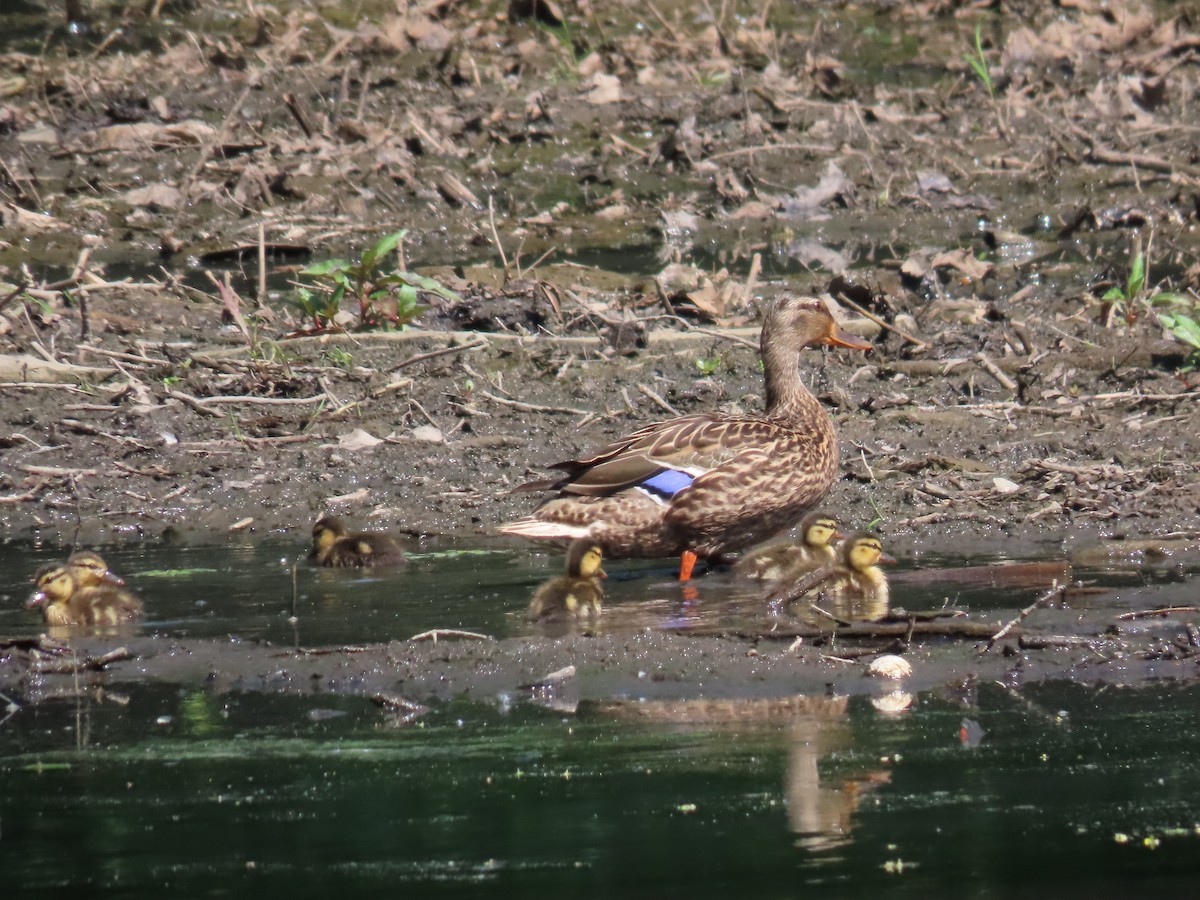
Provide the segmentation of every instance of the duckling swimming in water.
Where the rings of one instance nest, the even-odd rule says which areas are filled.
[[[831,613],[850,618],[879,619],[887,613],[890,594],[887,578],[879,564],[895,563],[894,558],[884,552],[879,537],[866,531],[853,535],[839,545],[835,565],[807,573],[791,583],[779,588],[769,599],[772,606],[790,602],[818,589],[821,603],[829,604]]]
[[[312,528],[313,546],[309,556],[310,561],[322,566],[333,567],[358,567],[401,564],[406,561],[401,546],[393,536],[382,532],[349,532],[342,520],[336,516],[321,516]]]
[[[110,572],[98,555],[89,552],[74,555],[64,564],[52,564],[42,567],[35,576],[35,592],[26,603],[27,608],[41,607],[45,622],[52,626],[97,625],[118,625],[140,617],[144,611],[140,600],[129,591],[119,586],[120,580]],[[94,565],[97,560],[100,564],[99,569]]]
[[[603,553],[601,545],[593,541],[577,540],[569,546],[567,558],[567,573],[553,578],[541,585],[534,594],[528,612],[529,618],[541,621],[570,618],[579,619],[598,618],[601,612],[603,592],[600,582],[606,575],[602,568]]]
[[[811,513],[803,518],[800,523],[801,539],[770,544],[745,554],[734,566],[734,573],[761,581],[791,580],[816,569],[834,565],[837,557],[833,541],[844,537],[833,518],[822,513]]]
[[[93,551],[77,551],[68,557],[66,565],[70,570],[77,587],[82,588],[99,587],[103,585],[124,586],[124,580],[113,571],[99,554]]]

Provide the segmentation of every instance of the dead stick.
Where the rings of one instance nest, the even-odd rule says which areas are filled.
[[[439,629],[435,628],[417,634],[409,638],[410,641],[432,640],[435,644],[439,637],[458,637],[492,641],[496,639],[488,635],[480,633],[456,629]]]
[[[995,644],[1040,606],[1048,602],[1056,596],[1060,598],[1065,594],[1066,585],[1059,586],[1056,578],[1048,591],[1019,613],[1017,617],[1011,620],[992,636],[980,650],[981,654],[990,651]]]
[[[1018,388],[1018,384],[1006,374],[991,360],[982,353],[978,353],[975,358],[976,362],[1003,387],[1008,390],[1016,392]]]
[[[1200,612],[1200,607],[1196,606],[1175,606],[1173,607],[1161,607],[1153,609],[1132,611],[1118,615],[1116,618],[1121,621],[1133,620],[1144,618],[1170,615],[1178,613],[1193,613]]]
[[[455,346],[449,346],[436,350],[414,355],[403,361],[388,372],[389,375],[402,369],[420,362],[445,355],[471,350],[487,346],[489,342],[485,339],[474,342]]]
[[[838,303],[848,306],[881,327],[896,334],[915,345],[918,350],[927,349],[929,344],[907,332],[887,322],[847,297],[843,293],[839,293]]]

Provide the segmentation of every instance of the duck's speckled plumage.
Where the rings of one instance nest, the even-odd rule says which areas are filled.
[[[719,556],[760,543],[787,528],[820,501],[836,476],[838,460],[835,430],[825,410],[803,384],[797,367],[802,349],[818,344],[835,344],[864,350],[870,345],[840,329],[822,301],[785,295],[769,309],[760,340],[765,375],[766,411],[760,415],[699,413],[649,425],[587,457],[556,464],[568,474],[559,480],[531,483],[525,489],[552,489],[560,492],[525,518],[501,526],[500,532],[554,540],[585,538],[599,542],[609,557]]]

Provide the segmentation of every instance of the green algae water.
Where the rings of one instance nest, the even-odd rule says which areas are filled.
[[[903,716],[881,713],[864,698],[761,718],[676,705],[655,718],[630,720],[617,704],[583,704],[571,715],[535,706],[448,702],[405,727],[388,727],[366,699],[215,695],[175,684],[136,688],[127,707],[47,705],[4,723],[0,764],[0,859],[6,883],[24,897],[299,896],[529,896],[789,896],[817,889],[847,898],[889,892],[955,897],[1046,895],[1080,897],[1189,892],[1198,868],[1200,772],[1192,751],[1200,737],[1198,688],[1107,690],[1047,682],[1014,696],[997,687],[981,687],[968,713],[986,732],[974,748],[961,743],[962,699],[925,695]]]
[[[843,692],[844,681],[816,694],[714,699],[695,688],[571,700],[513,689],[486,696],[416,697],[425,709],[390,711],[353,692],[253,689],[234,680],[142,678],[136,660],[114,665],[100,681],[30,675],[7,678],[0,701],[0,864],[6,896],[87,898],[495,896],[694,897],[896,894],[935,897],[1188,895],[1200,870],[1200,686],[1190,681],[1086,684],[1052,679],[1021,685],[1019,664],[1003,682],[965,677],[889,702],[890,694]],[[281,648],[400,641],[430,628],[472,629],[498,637],[546,636],[521,615],[535,586],[561,569],[560,557],[505,547],[421,546],[402,571],[319,571],[297,563],[296,547],[269,544],[238,547],[116,547],[100,549],[146,601],[147,618],[136,630],[171,641],[240,641]],[[686,630],[691,623],[761,623],[761,595],[722,572],[698,580],[700,598],[685,604],[667,566],[618,563],[611,566],[602,629],[633,636],[647,629]],[[893,582],[894,602],[914,610],[952,602],[1009,614],[1043,590],[1026,584],[928,583],[900,570]],[[1116,592],[1086,597],[1091,608],[1179,604],[1195,598],[1189,569],[1089,572]],[[0,635],[29,639],[44,628],[21,604],[33,569],[63,553],[2,545],[0,563],[7,574]],[[1066,602],[1044,616],[1065,629],[1079,612]],[[926,570],[962,560],[925,561]]]

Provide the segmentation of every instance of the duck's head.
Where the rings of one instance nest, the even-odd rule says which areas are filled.
[[[327,516],[318,519],[312,529],[313,546],[314,552],[321,554],[327,551],[342,537],[346,535],[347,530],[341,519],[336,516]]]
[[[817,549],[829,546],[832,541],[846,537],[839,531],[836,521],[830,516],[819,513],[813,513],[803,519],[801,523],[802,538],[805,544],[812,548]]]
[[[881,543],[877,536],[868,532],[861,532],[848,539],[843,547],[843,561],[852,571],[863,572],[879,564],[896,563],[895,559],[883,551]]]
[[[34,578],[35,591],[26,602],[26,608],[38,608],[68,601],[75,592],[76,584],[69,566],[64,564],[50,564],[39,569]]]
[[[572,543],[568,551],[567,562],[568,575],[572,577],[590,578],[594,577],[603,578],[607,577],[602,568],[603,552],[602,547],[593,541],[579,540]]]
[[[121,585],[125,583],[123,579],[110,570],[106,562],[99,554],[92,551],[78,551],[69,557],[66,564],[70,571],[75,582],[79,586],[98,586],[104,584]]]
[[[824,302],[817,298],[785,294],[780,296],[770,308],[764,321],[761,338],[762,349],[765,356],[769,346],[780,345],[797,352],[805,347],[821,344],[840,346],[861,350],[870,349],[872,345],[867,341],[841,328]]]

